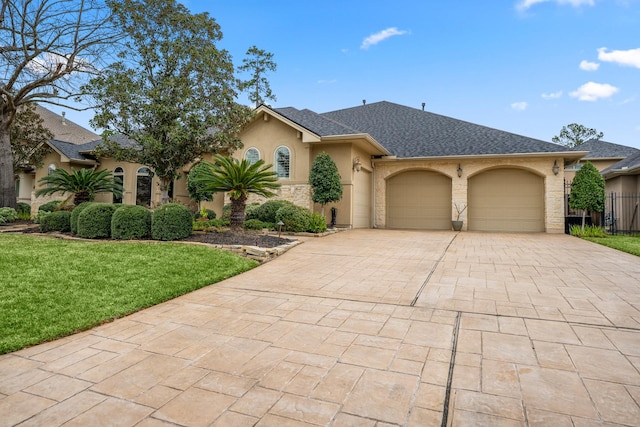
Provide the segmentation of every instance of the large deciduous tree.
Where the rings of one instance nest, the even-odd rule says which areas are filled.
[[[589,211],[601,212],[604,208],[605,200],[605,180],[595,166],[587,160],[576,174],[571,184],[571,189],[569,201],[571,209],[583,210],[582,221],[582,230],[584,230],[586,212]]]
[[[580,124],[572,123],[563,127],[559,135],[552,138],[552,142],[572,148],[577,147],[583,143],[593,138],[600,139],[605,135],[593,128],[588,128]]]
[[[29,166],[41,167],[44,158],[51,150],[47,142],[54,137],[53,133],[44,127],[43,120],[36,112],[35,105],[31,104],[26,104],[21,107],[16,114],[15,118],[10,130],[10,135],[14,173],[17,173],[18,169],[22,167]]]
[[[316,156],[314,160],[310,171],[309,182],[312,188],[312,200],[316,203],[320,203],[322,207],[322,214],[324,217],[324,208],[326,204],[339,201],[342,197],[343,191],[340,174],[334,161],[325,151]]]
[[[265,75],[269,71],[276,72],[277,65],[273,60],[273,54],[252,45],[247,51],[242,65],[238,67],[238,71],[249,73],[250,79],[241,82],[240,86],[241,90],[245,90],[249,92],[249,100],[254,103],[256,107],[264,103],[267,98],[276,102],[276,97],[271,90],[269,82]]]
[[[85,78],[95,71],[96,67],[108,54],[110,48],[120,35],[111,25],[110,16],[111,12],[102,0],[2,0],[0,14],[0,206],[16,207],[14,160],[11,148],[10,133],[17,112],[22,106],[32,103],[45,103],[65,105],[79,94],[79,88]]]
[[[109,66],[87,86],[87,90],[100,103],[92,124],[106,130],[105,135],[121,134],[137,143],[137,148],[124,148],[105,137],[103,155],[110,155],[119,160],[135,161],[151,168],[160,181],[163,203],[167,203],[169,184],[181,176],[182,168],[208,152],[231,151],[242,144],[235,136],[251,116],[251,110],[235,102],[239,89],[231,57],[227,51],[218,48],[217,43],[223,38],[220,26],[207,13],[191,14],[186,7],[173,0],[114,0],[109,3],[113,9],[118,24],[125,32],[124,48],[119,54],[120,60]]]

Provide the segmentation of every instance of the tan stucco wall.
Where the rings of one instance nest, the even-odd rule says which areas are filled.
[[[386,180],[393,175],[410,170],[429,170],[442,173],[452,179],[452,220],[457,214],[453,204],[467,205],[468,179],[474,175],[493,168],[511,167],[524,169],[544,177],[545,193],[545,228],[548,233],[564,233],[564,217],[563,213],[564,205],[564,184],[562,172],[557,175],[553,175],[552,168],[555,159],[562,165],[563,158],[488,158],[486,159],[473,159],[457,161],[416,160],[406,161],[376,161],[374,171],[374,226],[380,228],[386,228]],[[461,215],[461,220],[465,221],[464,230],[467,225],[467,211]],[[457,172],[458,164],[462,169],[462,176],[458,177]]]
[[[596,159],[592,160],[588,159],[583,159],[578,162],[583,165],[587,160],[591,162],[599,171],[603,170],[622,160],[622,158],[618,159],[608,160],[602,160]],[[567,183],[571,183],[573,180],[577,171],[576,169],[566,169],[565,172],[565,178]]]
[[[605,186],[605,190],[607,194],[612,192],[617,193],[640,193],[640,175],[628,175],[626,176],[618,176],[613,178],[606,181]]]

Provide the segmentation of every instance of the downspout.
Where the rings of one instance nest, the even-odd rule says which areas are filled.
[[[376,193],[375,189],[377,180],[376,177],[376,173],[375,164],[373,158],[371,159],[372,179],[372,185],[370,191],[372,192],[371,197],[372,202],[371,211],[372,219],[371,223],[373,229],[377,228],[376,219],[376,199],[375,197]]]

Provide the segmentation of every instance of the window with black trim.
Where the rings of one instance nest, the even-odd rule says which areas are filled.
[[[152,179],[150,171],[147,167],[139,168],[136,174],[136,205],[147,206],[151,206]]]
[[[259,151],[255,148],[249,148],[245,153],[245,158],[250,164],[254,164],[260,159],[260,155]]]
[[[120,184],[120,185],[124,186],[124,171],[122,167],[116,167],[114,171],[113,176],[115,182]],[[123,195],[117,196],[114,193],[112,203],[117,204],[122,204],[123,202]]]
[[[279,178],[290,178],[290,152],[288,148],[284,146],[276,148],[275,155],[275,170]]]

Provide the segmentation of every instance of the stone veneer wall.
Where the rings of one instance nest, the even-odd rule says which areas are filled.
[[[391,176],[401,172],[413,170],[430,170],[442,173],[452,178],[452,220],[457,214],[453,203],[467,206],[468,178],[489,169],[504,167],[513,167],[523,169],[544,177],[545,195],[545,228],[547,233],[564,233],[564,187],[563,158],[502,158],[474,159],[466,161],[383,161],[376,162],[374,172],[374,227],[381,228],[386,228],[386,180]],[[555,176],[551,170],[556,159],[561,171]],[[464,229],[467,229],[467,210],[459,218],[464,221]],[[463,169],[462,177],[458,177],[457,172],[458,164]]]
[[[275,191],[276,195],[269,199],[252,194],[248,197],[247,204],[256,202],[263,203],[268,200],[287,200],[297,205],[311,210],[313,207],[311,195],[311,186],[308,184],[283,184],[279,189]],[[230,203],[230,199],[229,196],[225,194],[225,204]]]

